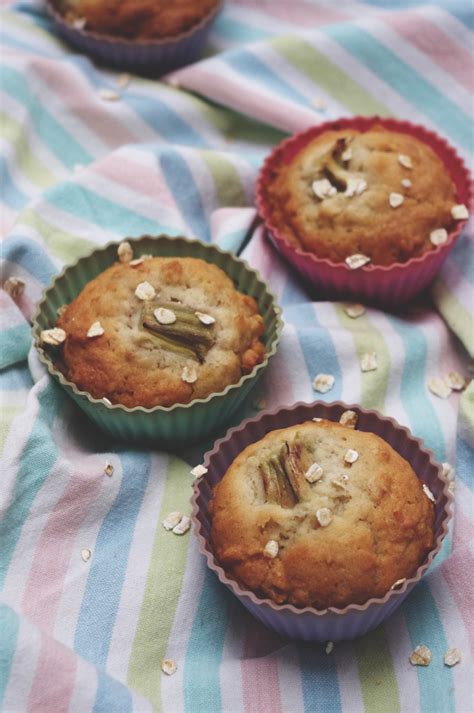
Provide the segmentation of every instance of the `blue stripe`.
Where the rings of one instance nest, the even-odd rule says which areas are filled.
[[[2,337],[0,347],[0,370],[27,359],[28,352],[32,342],[31,331],[29,324],[25,322],[24,324],[20,324],[11,328],[2,330]]]
[[[156,234],[160,232],[165,232],[175,235],[179,232],[176,228],[161,224],[157,221],[148,218],[130,209],[129,205],[122,205],[99,195],[81,185],[65,181],[59,187],[49,190],[45,195],[48,202],[62,210],[102,228],[109,231],[113,231],[122,236],[126,235],[132,237],[141,235],[145,233]]]
[[[76,628],[74,649],[79,654],[96,665],[105,666],[107,659],[127,566],[128,554],[131,544],[135,525],[148,482],[150,467],[150,454],[121,451],[120,456],[123,475],[118,495],[103,521],[96,542],[91,561],[90,568]]]
[[[48,148],[58,159],[64,165],[72,170],[76,163],[88,163],[92,162],[92,156],[57,122],[32,93],[23,75],[4,64],[0,77],[0,86],[3,90],[25,106],[28,112],[29,121],[33,124],[36,132]]]
[[[433,451],[438,461],[444,461],[446,450],[443,434],[435,411],[431,403],[426,384],[427,372],[426,373],[427,347],[426,340],[420,329],[396,317],[387,315],[391,322],[394,329],[402,338],[405,355],[405,361],[401,381],[401,401],[410,423],[410,427],[415,436],[422,438],[426,446]]]
[[[17,365],[4,370],[0,370],[0,392],[4,391],[23,390],[29,390],[33,385],[32,377],[28,367],[25,363],[24,365]]]
[[[470,284],[474,284],[474,245],[466,231],[459,239],[456,245],[450,255],[449,260],[452,260],[461,272],[463,276]]]
[[[213,33],[218,37],[228,41],[245,44],[254,41],[262,40],[272,36],[275,33],[269,32],[264,30],[237,20],[233,17],[228,17],[222,12],[216,22],[213,28]]]
[[[192,174],[185,160],[175,151],[168,149],[160,155],[159,160],[161,171],[181,213],[192,232],[193,236],[206,242],[210,242],[211,238],[208,221],[202,203],[199,191]]]
[[[340,399],[342,391],[342,374],[334,345],[328,330],[320,325],[316,315],[310,303],[301,303],[284,311],[284,319],[295,327],[306,365],[309,377],[312,381],[318,373],[332,374],[335,378],[335,383],[332,389],[326,393],[314,392],[314,399],[329,402]]]
[[[131,693],[128,688],[118,681],[108,676],[101,671],[98,671],[98,684],[95,701],[93,709],[93,713],[131,713],[133,710],[133,705]]]
[[[426,580],[421,581],[405,601],[402,607],[412,647],[424,644],[428,646],[432,652],[432,661],[428,667],[415,667],[418,678],[420,693],[420,706],[419,713],[455,713],[453,693],[454,689],[453,675],[451,669],[443,664],[443,656],[449,645],[446,639],[436,604]]]
[[[309,106],[309,103],[306,97],[298,92],[289,84],[272,71],[270,67],[250,52],[239,48],[238,50],[227,52],[223,57],[224,62],[242,74],[249,79],[258,81],[264,88],[269,89],[279,96],[285,97],[291,101],[301,105]]]
[[[472,130],[470,120],[460,107],[451,102],[446,95],[440,92],[431,84],[420,76],[415,70],[367,32],[352,24],[343,24],[321,28],[361,62],[378,75],[400,95],[416,107],[459,144],[468,150],[472,150]]]
[[[430,0],[430,5],[435,5],[449,12],[459,20],[470,28],[474,27],[474,14],[470,8],[471,3],[460,0]],[[363,0],[369,4],[379,6],[384,9],[390,10],[408,8],[415,8],[425,5],[425,1],[415,0],[397,0],[395,9],[392,3],[387,3],[387,0]]]
[[[474,449],[462,438],[458,436],[456,443],[456,473],[467,487],[474,490],[474,470],[473,466],[474,460]]]
[[[327,655],[320,645],[301,644],[298,648],[304,706],[306,713],[340,713],[342,709],[336,666],[334,656]]]
[[[0,639],[0,708],[4,709],[2,705],[9,679],[12,664],[16,649],[19,626],[18,616],[6,605],[0,604],[0,630],[1,634]]]
[[[11,177],[8,165],[4,157],[0,157],[0,185],[2,186],[1,199],[7,206],[16,210],[20,210],[25,206],[29,199],[29,197],[16,187],[15,183]]]
[[[39,395],[40,410],[19,460],[19,467],[14,486],[10,503],[0,523],[0,541],[2,545],[0,549],[0,589],[3,585],[8,567],[25,522],[30,513],[34,499],[45,482],[58,457],[57,448],[51,436],[51,427],[58,404],[59,388],[49,381],[47,388]]]
[[[24,42],[7,34],[6,32],[2,31],[0,33],[0,46],[16,48],[16,50],[20,49],[30,55],[34,55],[49,58],[55,58],[59,57],[60,52],[45,52],[43,48],[39,48],[32,43]]]
[[[199,711],[206,711],[206,713],[220,713],[221,709],[220,678],[220,668],[230,611],[233,601],[232,595],[221,586],[214,574],[206,570],[204,581],[198,606],[193,623],[184,664],[184,693],[185,711],[192,713]],[[213,616],[208,616],[211,611]]]
[[[18,234],[14,234],[2,242],[2,255],[3,259],[7,260],[23,268],[44,285],[50,282],[52,278],[57,272],[57,268],[52,261],[44,249],[36,242],[27,237]]]

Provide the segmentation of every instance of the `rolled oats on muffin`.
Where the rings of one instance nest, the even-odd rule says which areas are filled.
[[[178,35],[192,28],[218,4],[218,0],[175,0],[169,3],[162,0],[106,0],[54,0],[54,5],[73,26],[102,35],[118,37],[131,40],[150,40],[171,37]]]
[[[456,195],[455,185],[441,160],[428,144],[407,133],[397,132],[376,124],[364,131],[355,128],[327,129],[286,159],[282,153],[273,166],[262,189],[271,222],[290,245],[337,263],[344,262],[355,269],[369,263],[386,266],[407,261],[435,248],[456,224]]]
[[[196,258],[155,257],[145,256],[143,260],[118,261],[87,284],[76,298],[61,314],[56,326],[66,334],[56,363],[68,380],[94,397],[129,407],[141,406],[146,408],[184,404],[223,390],[230,384],[236,383],[265,358],[265,348],[261,338],[264,332],[264,323],[254,299],[237,291],[231,279],[217,266]]]
[[[258,596],[268,597],[278,604],[289,603],[297,607],[342,608],[350,604],[362,604],[372,597],[381,597],[416,572],[434,545],[434,506],[409,463],[379,436],[320,419],[273,431],[259,441],[250,445],[237,456],[215,488],[210,507],[212,521],[211,538],[213,552],[226,573]]]

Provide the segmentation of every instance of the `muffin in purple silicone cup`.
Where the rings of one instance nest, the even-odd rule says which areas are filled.
[[[99,62],[116,68],[129,70],[137,73],[161,75],[171,70],[193,62],[198,58],[211,26],[222,5],[222,0],[177,0],[172,3],[161,0],[62,0],[47,0],[47,7],[54,20],[58,33],[73,45]]]
[[[220,579],[263,624],[286,636],[313,641],[352,639],[377,626],[396,609],[426,571],[447,533],[452,498],[442,471],[419,440],[389,418],[360,407],[316,402],[263,413],[228,432],[205,457],[206,474],[196,482],[193,500],[193,519],[201,550]]]

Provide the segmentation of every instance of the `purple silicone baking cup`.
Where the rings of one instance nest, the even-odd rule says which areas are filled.
[[[192,63],[198,59],[212,24],[223,5],[223,0],[217,3],[212,10],[190,29],[174,36],[155,40],[129,40],[113,36],[102,35],[85,29],[76,28],[65,20],[50,0],[45,5],[53,19],[58,33],[70,44],[95,59],[99,63],[123,70],[127,70],[140,74],[160,76],[170,71]]]
[[[208,566],[252,614],[267,627],[286,637],[316,642],[348,640],[361,636],[379,625],[392,614],[421,579],[437,554],[448,531],[453,498],[448,488],[448,481],[441,468],[433,459],[432,454],[404,427],[375,411],[369,411],[357,405],[350,405],[340,402],[326,403],[322,402],[300,403],[291,406],[260,413],[257,417],[245,420],[240,426],[230,429],[224,437],[216,442],[213,449],[204,455],[204,464],[208,470],[207,474],[194,483],[192,502],[193,533],[197,536],[200,551],[206,558]],[[267,598],[262,598],[243,588],[238,582],[227,575],[214,556],[210,542],[211,521],[209,507],[215,485],[220,481],[235,457],[249,445],[263,438],[268,432],[298,424],[318,417],[337,422],[343,412],[350,409],[358,414],[357,430],[375,433],[381,437],[409,462],[419,479],[429,487],[435,498],[435,545],[413,576],[407,579],[399,589],[389,591],[383,598],[371,598],[364,605],[352,604],[342,609],[332,608],[321,610],[309,607],[299,609],[289,604],[279,605]]]

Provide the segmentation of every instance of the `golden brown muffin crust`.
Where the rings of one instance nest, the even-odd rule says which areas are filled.
[[[159,0],[55,0],[58,8],[69,22],[78,19],[86,19],[86,29],[104,35],[109,35],[132,39],[140,39],[147,40],[163,38],[179,34],[193,27],[218,4],[218,0]]]
[[[156,405],[170,406],[176,403],[187,403],[196,398],[204,398],[236,382],[264,358],[265,348],[260,338],[264,331],[264,324],[254,299],[238,292],[229,277],[219,268],[199,258],[148,258],[138,265],[116,263],[86,285],[78,296],[66,309],[56,324],[68,334],[62,352],[62,363],[58,364],[69,380],[96,398],[108,398],[112,403],[150,408]],[[157,295],[149,301],[140,300],[134,293],[140,283],[150,283]],[[172,325],[161,325],[153,313],[160,307],[172,311],[177,319]],[[105,334],[88,338],[87,331],[98,320]],[[202,324],[195,312],[211,316],[216,321],[209,325]],[[198,377],[192,384],[183,379],[184,369]]]
[[[355,254],[367,255],[374,264],[389,265],[395,262],[404,262],[431,249],[430,232],[442,228],[449,230],[455,225],[450,212],[455,202],[455,187],[442,162],[428,146],[412,136],[387,130],[381,126],[376,126],[365,132],[348,129],[327,131],[311,141],[286,165],[282,160],[275,166],[264,191],[271,210],[272,221],[292,245],[338,263]],[[327,179],[335,190],[332,195],[319,198],[313,188],[313,182]],[[403,203],[397,207],[390,206],[390,193],[403,195]],[[399,156],[408,156],[411,168],[401,163]],[[362,187],[359,194],[350,195],[358,185]],[[408,180],[412,185],[402,185]]]
[[[422,485],[410,465],[383,440],[374,434],[356,431],[326,420],[318,423],[310,422],[268,433],[262,440],[247,447],[234,461],[216,488],[211,503],[212,524],[211,543],[217,558],[228,574],[259,595],[267,596],[279,603],[287,602],[300,607],[343,607],[353,603],[363,603],[372,597],[382,597],[398,579],[412,576],[433,546],[434,507],[422,489]],[[303,475],[315,461],[323,468],[323,476],[312,484]],[[263,549],[271,539],[279,543],[278,555],[273,558],[266,556]],[[348,448],[357,451],[359,457],[353,464],[346,463],[344,458]],[[328,509],[332,520],[323,527],[318,520],[323,509]],[[290,477],[281,479],[281,466]]]

